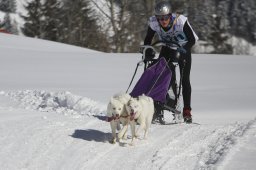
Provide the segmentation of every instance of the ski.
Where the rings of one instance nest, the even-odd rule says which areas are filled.
[[[181,124],[192,125],[202,125],[199,123],[193,122],[189,123],[183,122],[167,122],[163,125],[177,125]]]
[[[181,114],[181,111],[173,108],[165,104],[163,106],[165,110],[169,111],[175,114]]]

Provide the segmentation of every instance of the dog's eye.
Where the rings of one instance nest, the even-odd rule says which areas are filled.
[[[113,108],[113,110],[116,110],[116,108]]]
[[[121,108],[117,109],[120,110],[121,110]]]

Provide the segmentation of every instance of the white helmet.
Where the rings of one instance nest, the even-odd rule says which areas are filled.
[[[166,1],[162,1],[162,2],[157,3],[155,7],[154,14],[157,15],[167,15],[171,13],[171,7],[170,3]]]

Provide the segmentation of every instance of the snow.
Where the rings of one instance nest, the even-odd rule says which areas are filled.
[[[93,169],[188,169],[230,169],[234,170],[247,169],[255,169],[256,164],[255,160],[256,152],[256,119],[254,106],[256,91],[255,66],[256,58],[252,56],[240,55],[219,55],[193,54],[193,60],[191,76],[192,90],[192,107],[193,121],[200,124],[152,125],[147,140],[137,139],[135,146],[124,144],[110,144],[111,132],[109,123],[104,121],[107,103],[111,96],[120,92],[125,92],[129,84],[137,63],[141,58],[141,54],[133,54],[103,53],[78,47],[47,41],[0,33],[0,169],[10,170],[23,169]],[[140,67],[131,88],[144,70]],[[128,139],[126,143],[130,142],[130,131],[128,131]],[[166,112],[166,117],[171,117],[170,113]]]

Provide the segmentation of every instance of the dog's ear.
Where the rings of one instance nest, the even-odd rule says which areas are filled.
[[[137,99],[132,97],[131,97],[129,101],[135,101]]]
[[[130,94],[126,93],[125,96],[125,97],[127,101],[130,100],[131,97]]]
[[[129,101],[124,105],[128,105],[127,106],[129,105],[131,100],[127,100]]]
[[[127,104],[125,105],[130,106],[134,99],[132,97],[127,103]]]
[[[114,98],[112,96],[110,99],[110,103],[113,104],[114,102]]]

